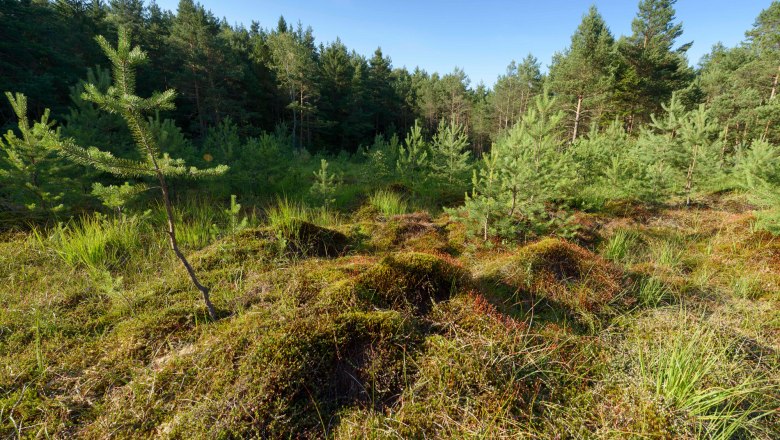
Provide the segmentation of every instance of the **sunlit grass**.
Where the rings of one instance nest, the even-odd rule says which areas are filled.
[[[687,412],[696,419],[700,433],[708,438],[729,439],[738,432],[745,433],[751,430],[755,421],[772,413],[773,409],[759,404],[761,396],[774,391],[776,387],[758,375],[749,374],[727,384],[717,380],[718,374],[728,370],[731,362],[729,343],[702,323],[697,323],[692,329],[682,324],[677,331],[666,336],[647,350],[640,349],[639,364],[642,377],[656,394],[666,399],[679,409]]]
[[[51,249],[67,264],[72,267],[85,267],[93,269],[104,269],[117,267],[130,258],[131,253],[139,249],[141,245],[139,236],[142,225],[134,219],[125,219],[95,215],[85,216],[78,220],[65,224],[61,223],[48,230],[38,229],[33,230],[33,236],[42,247]]]
[[[408,203],[398,194],[394,192],[385,190],[380,190],[372,194],[368,202],[386,217],[391,217],[397,215],[406,214],[408,207]]]
[[[637,297],[641,304],[647,307],[656,307],[662,303],[670,301],[672,297],[672,294],[670,290],[662,281],[655,277],[649,277],[639,280],[637,287]]]
[[[618,229],[614,234],[607,242],[604,247],[603,254],[605,258],[617,262],[625,262],[637,245],[639,238],[635,232],[622,229]]]

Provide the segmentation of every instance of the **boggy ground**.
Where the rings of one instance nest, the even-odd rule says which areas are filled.
[[[486,244],[468,240],[459,225],[421,213],[386,218],[367,209],[328,230],[303,222],[283,230],[251,229],[231,234],[192,254],[192,261],[212,290],[221,319],[211,323],[181,267],[153,232],[110,243],[116,249],[103,264],[67,263],[69,257],[35,234],[8,234],[0,247],[0,435],[10,438],[250,438],[778,438],[780,397],[780,239],[754,230],[751,210],[737,197],[720,197],[696,208],[615,206],[611,214],[578,214],[583,240],[566,241],[550,237],[528,243]]]

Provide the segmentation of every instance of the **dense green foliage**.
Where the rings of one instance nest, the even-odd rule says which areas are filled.
[[[434,209],[449,207],[484,237],[548,232],[571,233],[567,212],[576,207],[598,209],[616,200],[660,203],[684,196],[688,204],[703,192],[727,189],[750,190],[758,204],[771,209],[761,218],[772,219],[776,180],[747,163],[772,152],[780,140],[774,121],[780,117],[776,95],[780,49],[776,38],[780,7],[775,1],[757,19],[742,45],[731,50],[717,45],[695,71],[684,57],[689,44],[676,45],[684,30],[674,17],[674,1],[642,0],[630,36],[614,37],[596,8],[591,6],[572,36],[570,46],[554,56],[547,76],[533,55],[511,65],[490,89],[482,84],[472,87],[462,69],[444,75],[393,67],[390,59],[378,49],[369,59],[348,49],[341,41],[316,45],[313,30],[290,26],[282,18],[274,28],[232,26],[218,20],[200,4],[182,0],[174,14],[138,0],[116,0],[107,4],[79,2],[32,2],[4,0],[0,15],[7,38],[0,49],[12,64],[0,87],[26,95],[25,116],[42,114],[39,124],[20,120],[18,104],[0,122],[12,128],[2,146],[0,208],[6,213],[31,219],[63,218],[104,205],[119,211],[141,207],[130,199],[150,197],[144,177],[133,172],[116,178],[104,172],[66,165],[40,137],[52,136],[91,152],[94,145],[115,159],[141,160],[137,131],[129,130],[120,112],[104,112],[94,98],[110,94],[111,79],[92,37],[98,33],[110,37],[124,27],[152,60],[139,68],[139,94],[167,98],[137,123],[147,127],[149,141],[164,148],[171,166],[185,173],[179,162],[206,169],[225,163],[231,170],[205,186],[175,178],[171,183],[171,198],[198,197],[226,202],[234,194],[249,208],[274,200],[280,195],[336,209],[355,208],[360,199],[388,186],[414,195],[420,205]],[[52,29],[68,29],[66,43],[84,49],[65,60],[58,45],[37,44]],[[34,44],[45,63],[35,66],[39,83],[15,72],[32,68],[16,52]],[[177,91],[175,108],[171,91],[154,95],[165,84]],[[32,156],[20,155],[21,149],[39,148]],[[63,121],[60,127],[49,121],[50,114]],[[35,13],[38,20],[16,20]]]

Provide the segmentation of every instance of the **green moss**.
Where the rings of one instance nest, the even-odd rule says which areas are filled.
[[[270,228],[257,228],[245,230],[215,243],[194,255],[192,259],[197,269],[206,270],[239,265],[249,260],[269,263],[278,258],[287,256],[306,257],[336,257],[347,252],[351,243],[350,239],[341,232],[317,226],[311,223],[297,220],[291,227],[278,230],[274,230]]]
[[[541,296],[551,301],[578,313],[597,313],[606,312],[609,305],[619,299],[624,290],[622,272],[615,266],[589,251],[566,241],[554,238],[547,238],[523,247],[514,255],[495,264],[493,274],[508,284],[515,287],[518,294],[528,293]]]
[[[272,314],[252,315],[222,325],[217,334],[149,370],[124,387],[100,419],[87,428],[91,435],[99,436],[107,426],[122,436],[146,436],[160,429],[174,437],[220,438],[257,436],[275,438],[286,438],[293,435],[319,436],[342,408],[356,406],[378,408],[392,403],[400,391],[404,369],[404,346],[410,349],[416,343],[414,326],[395,311],[352,312],[314,316],[278,323]]]
[[[374,435],[379,427],[391,437],[404,438],[471,438],[477,433],[486,438],[516,438],[531,434],[529,427],[534,411],[542,407],[547,391],[545,377],[553,371],[554,351],[543,340],[528,332],[526,327],[502,318],[477,295],[461,295],[435,306],[429,317],[440,333],[429,335],[414,361],[418,368],[415,374],[408,376],[408,382],[401,397],[403,403],[392,407],[389,412],[380,413],[357,409],[346,416],[337,429],[336,438],[351,438]]]
[[[455,254],[459,251],[452,245],[448,239],[447,231],[444,225],[434,222],[427,213],[415,213],[413,214],[399,215],[382,222],[365,222],[360,225],[367,239],[368,250],[375,252],[383,252],[404,250],[411,251]]]
[[[432,303],[447,299],[464,288],[468,282],[468,274],[464,269],[443,258],[428,254],[413,252],[390,254],[357,278],[355,288],[359,296],[380,307],[411,311],[423,313],[429,309]]]

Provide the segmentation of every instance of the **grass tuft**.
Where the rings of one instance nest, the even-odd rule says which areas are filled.
[[[408,208],[407,202],[398,194],[394,192],[386,190],[380,190],[371,195],[369,199],[370,205],[374,207],[387,218],[397,215],[401,215],[406,213]]]
[[[606,259],[617,262],[626,262],[627,260],[638,243],[639,236],[635,232],[623,229],[619,229],[614,234],[607,242],[604,247],[603,254]]]
[[[118,267],[131,257],[132,253],[140,249],[141,244],[139,239],[138,228],[142,226],[133,219],[110,218],[100,215],[84,216],[80,220],[65,224],[59,224],[48,231],[37,229],[33,230],[33,236],[40,245],[45,248],[53,249],[60,258],[71,267],[84,267],[92,269],[110,269]]]
[[[722,370],[728,369],[731,362],[729,345],[719,338],[715,332],[702,323],[697,323],[696,327],[689,329],[683,326],[647,351],[640,350],[639,363],[642,376],[656,394],[666,399],[679,409],[685,411],[695,418],[700,434],[708,438],[729,439],[739,433],[743,435],[751,432],[754,422],[773,413],[773,407],[764,407],[758,403],[762,395],[776,391],[776,387],[757,375],[749,374],[737,382],[716,384],[712,382]]]
[[[641,304],[647,307],[656,307],[662,303],[670,301],[672,297],[672,293],[670,290],[662,281],[655,277],[648,277],[640,280],[637,287],[637,298]]]

